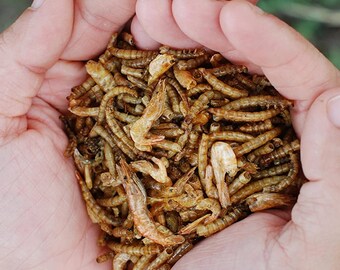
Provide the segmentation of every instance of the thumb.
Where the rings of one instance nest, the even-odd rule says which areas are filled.
[[[45,71],[51,67],[58,59],[65,47],[69,39],[72,30],[73,16],[73,1],[65,0],[34,0],[32,7],[27,9],[11,27],[1,34],[0,39],[0,72],[2,80],[2,86],[0,90],[0,132],[9,120],[8,118],[21,116],[26,114],[31,105],[31,100],[36,94],[42,82]]]

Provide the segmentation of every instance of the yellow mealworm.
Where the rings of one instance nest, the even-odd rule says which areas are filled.
[[[215,90],[219,91],[228,97],[235,99],[247,96],[248,92],[245,90],[238,89],[230,86],[223,82],[207,71],[203,68],[198,69],[203,75],[205,79],[213,88]]]
[[[244,172],[242,172],[237,178],[233,180],[229,186],[229,192],[231,196],[233,195],[244,186],[249,183],[252,177],[250,173],[246,171]]]
[[[257,193],[250,196],[246,199],[246,203],[249,207],[249,209],[253,212],[261,211],[266,209],[291,206],[292,205],[296,202],[296,198],[292,196],[287,194],[271,193]]]
[[[177,58],[180,59],[189,59],[201,56],[207,53],[206,52],[204,49],[189,49],[179,50],[173,49],[167,46],[163,46],[159,48],[160,53],[163,54],[168,54],[173,55]]]
[[[228,214],[223,217],[218,219],[211,223],[204,225],[200,225],[198,226],[196,231],[199,236],[202,236],[207,237],[222,230],[231,225],[243,217],[244,217],[245,213],[240,209],[236,207],[234,207]]]
[[[275,128],[271,130],[264,133],[249,141],[234,149],[234,151],[237,157],[239,157],[245,154],[250,152],[255,149],[265,144],[269,141],[276,137],[281,133],[281,129],[279,128]]]
[[[224,65],[216,67],[212,69],[207,69],[207,71],[217,77],[221,77],[226,75],[238,73],[244,73],[248,72],[247,67],[240,65],[239,66],[230,64],[224,64]]]
[[[196,68],[207,62],[209,59],[209,55],[205,54],[201,56],[187,60],[180,60],[176,65],[179,70],[188,70]]]
[[[230,121],[239,122],[254,122],[263,121],[267,119],[269,119],[277,115],[281,112],[281,109],[271,109],[263,111],[257,112],[252,112],[234,111],[228,110],[221,108],[210,108],[208,111],[218,118],[215,118],[216,121],[223,119]]]
[[[101,87],[104,92],[108,92],[109,91],[114,87],[116,86],[113,75],[100,63],[98,63],[92,60],[89,60],[85,66],[87,71],[98,85]]]
[[[252,194],[260,191],[264,188],[268,186],[275,185],[287,177],[284,176],[271,176],[273,177],[264,178],[248,184],[241,189],[233,195],[231,197],[231,203],[235,203],[239,202]]]
[[[152,55],[157,55],[157,52],[155,51],[148,51],[128,49],[121,49],[113,47],[111,48],[109,48],[110,53],[115,56],[122,59],[135,59],[140,58],[149,57]]]

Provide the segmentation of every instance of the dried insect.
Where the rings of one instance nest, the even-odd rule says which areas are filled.
[[[235,88],[234,88],[226,84],[220,80],[203,68],[198,69],[203,75],[203,76],[208,83],[214,88],[212,89],[219,91],[228,97],[235,99],[242,97],[244,97],[248,95],[248,91]]]
[[[86,185],[79,172],[77,170],[76,172],[76,177],[81,188],[83,197],[87,205],[87,206],[99,220],[103,222],[111,225],[118,226],[120,222],[112,217],[102,208],[97,204],[89,190]]]
[[[264,178],[248,184],[241,189],[233,195],[231,197],[231,201],[232,203],[236,203],[244,199],[250,195],[257,192],[261,191],[264,188],[268,186],[274,185],[285,179],[285,176],[274,176],[272,177]]]
[[[203,54],[202,56],[198,56],[198,57],[187,60],[180,60],[176,65],[179,70],[188,70],[196,68],[207,62],[209,58],[208,54]]]
[[[180,70],[176,67],[178,66],[174,66],[173,71],[175,77],[181,86],[188,90],[191,89],[197,85],[197,83],[193,76],[189,71],[185,70]]]
[[[167,261],[173,254],[173,250],[171,247],[167,247],[169,248],[166,248],[160,253],[158,255],[148,266],[146,269],[149,270],[158,270],[163,264],[167,262]]]
[[[261,156],[270,153],[275,149],[274,145],[270,142],[269,142],[264,145],[256,149],[250,153],[247,157],[248,161],[253,162],[259,156]]]
[[[171,49],[171,48],[167,46],[163,46],[159,48],[160,53],[163,54],[169,54],[174,56],[178,59],[189,59],[198,57],[203,55],[207,53],[206,52],[204,49],[191,49],[179,50]]]
[[[216,220],[215,221],[205,225],[199,225],[197,228],[196,232],[199,236],[203,236],[207,237],[226,228],[245,216],[246,214],[244,210],[237,207],[235,207],[223,217]]]
[[[148,51],[128,49],[121,49],[113,47],[109,48],[109,51],[112,55],[122,59],[133,59],[144,58],[157,55],[157,52],[155,51]]]
[[[272,176],[284,174],[290,171],[291,166],[289,163],[285,163],[277,166],[272,167],[265,170],[260,171],[253,175],[251,176],[255,179],[258,179]]]
[[[289,143],[286,144],[272,152],[262,157],[260,161],[260,164],[264,165],[268,164],[277,159],[278,159],[282,158],[286,156],[291,152],[292,152],[296,151],[300,149],[300,144],[298,140],[294,140],[293,142]]]
[[[262,134],[261,134],[252,140],[246,142],[234,150],[237,157],[239,157],[263,145],[277,136],[281,133],[281,129],[279,128],[275,128],[273,129]]]
[[[246,171],[245,171],[241,173],[237,178],[233,180],[229,186],[229,194],[232,195],[234,194],[244,186],[249,183],[252,177],[250,173]]]
[[[116,84],[113,75],[106,69],[104,67],[101,63],[98,63],[94,61],[91,60],[87,62],[86,67],[87,72],[88,72],[97,84],[101,87],[104,92],[107,92],[117,85]]]
[[[224,65],[216,67],[215,67],[212,69],[207,69],[208,72],[217,77],[221,77],[227,75],[241,73],[245,73],[248,71],[247,67],[240,65],[240,66],[229,64],[224,64]]]
[[[246,203],[249,207],[249,209],[253,212],[261,211],[266,209],[291,206],[296,200],[296,198],[292,196],[287,194],[271,193],[255,193],[250,196],[246,199]]]
[[[208,111],[214,115],[215,116],[216,116],[215,120],[218,121],[221,119],[223,119],[236,122],[257,122],[266,120],[271,118],[277,115],[281,112],[281,109],[271,109],[263,111],[257,112],[252,112],[234,111],[228,110],[221,108],[210,108]]]

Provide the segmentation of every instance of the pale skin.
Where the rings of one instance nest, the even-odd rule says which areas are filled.
[[[98,232],[87,216],[75,177],[72,162],[63,158],[63,153],[67,141],[57,116],[67,108],[66,98],[72,86],[82,83],[85,77],[83,64],[76,61],[89,59],[99,54],[105,47],[112,33],[118,30],[137,12],[131,27],[137,43],[141,48],[156,48],[160,43],[183,48],[202,45],[221,52],[231,60],[248,65],[251,69],[266,74],[276,88],[286,97],[295,100],[293,115],[294,125],[301,140],[301,158],[304,172],[310,182],[303,185],[298,201],[290,213],[275,211],[255,214],[202,242],[175,265],[174,269],[336,269],[340,262],[340,220],[337,214],[340,210],[340,122],[336,115],[336,100],[332,99],[340,94],[340,72],[311,45],[288,26],[272,16],[260,13],[245,1],[181,0],[137,0],[111,1],[89,0],[58,0],[46,0],[40,8],[27,10],[15,24],[0,36],[0,74],[1,78],[0,97],[0,169],[2,184],[0,190],[0,269],[110,269],[110,264],[97,264],[94,259],[100,252],[96,245]],[[151,7],[159,13],[149,12]]]

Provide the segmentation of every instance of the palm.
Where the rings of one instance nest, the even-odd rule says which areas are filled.
[[[0,146],[1,174],[4,181],[0,193],[0,209],[3,217],[0,226],[0,239],[1,269],[80,269],[107,268],[107,265],[96,266],[95,258],[100,251],[96,244],[98,232],[88,219],[74,175],[74,168],[72,162],[63,156],[67,141],[58,116],[67,108],[66,98],[72,86],[79,84],[86,77],[81,62],[73,61],[89,59],[103,50],[112,32],[118,30],[134,13],[134,1],[112,1],[105,5],[91,1],[76,1],[75,10],[75,18],[73,18],[73,3],[67,0],[47,3],[50,7],[43,6],[36,12],[40,12],[40,18],[35,20],[36,13],[32,16],[32,11],[28,11],[20,18],[34,29],[21,29],[20,23],[3,34],[1,45],[2,59],[8,52],[7,42],[11,40],[13,35],[22,40],[15,42],[17,55],[10,55],[17,58],[28,48],[23,57],[15,61],[11,58],[1,64],[0,71],[5,79],[5,91],[9,95],[0,101]],[[38,40],[34,40],[34,46],[21,33],[26,31],[30,32]],[[52,32],[55,28],[58,35],[52,37],[43,31],[47,28]],[[35,50],[41,51],[41,55],[35,58]],[[50,16],[59,16],[53,23]],[[20,76],[20,84],[15,84]],[[16,70],[15,75],[10,70]]]

